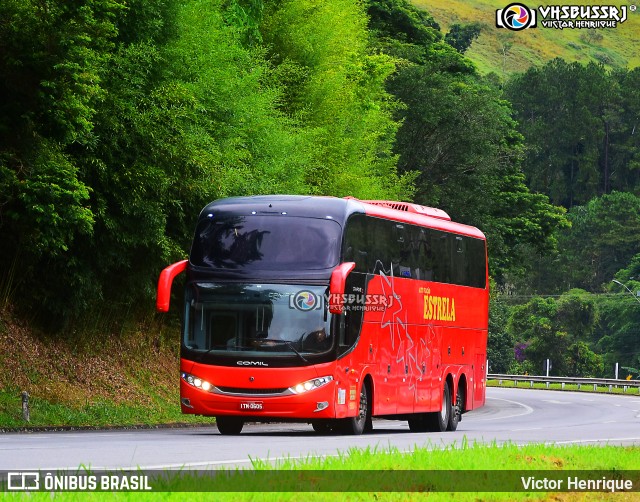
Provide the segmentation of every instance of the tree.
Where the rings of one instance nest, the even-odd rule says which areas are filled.
[[[507,326],[509,318],[509,308],[505,301],[496,292],[495,283],[491,283],[491,290],[492,292],[490,302],[489,322],[487,348],[487,357],[490,366],[488,370],[492,373],[508,373],[515,360],[514,349],[515,341],[512,334],[507,330]]]
[[[281,110],[295,121],[304,137],[313,145],[306,166],[305,180],[313,193],[357,196],[361,198],[382,198],[405,199],[411,195],[411,175],[397,177],[396,158],[391,149],[398,124],[392,116],[395,104],[385,89],[385,81],[395,68],[392,59],[382,54],[370,54],[366,15],[361,5],[350,0],[342,0],[328,3],[315,0],[286,0],[274,4],[266,11],[262,31],[277,78],[276,85],[286,87]],[[429,31],[416,30],[415,37],[424,36]]]
[[[394,66],[389,56],[371,54],[363,5],[351,0],[330,4],[316,1],[264,3],[260,0],[203,1],[87,0],[73,3],[8,0],[0,5],[0,92],[9,99],[0,101],[0,260],[13,266],[0,272],[0,291],[15,291],[15,300],[55,328],[94,318],[122,319],[150,309],[158,272],[168,262],[186,257],[195,216],[205,204],[218,197],[264,193],[317,193],[378,198],[409,198],[412,176],[398,176],[391,146],[398,126],[391,115],[395,104],[383,87]]]
[[[404,43],[413,44],[424,47],[442,39],[440,27],[433,17],[426,10],[418,9],[406,0],[367,0],[367,13],[369,17],[369,27],[379,39],[393,39]]]
[[[590,333],[594,332],[598,319],[594,298],[583,290],[572,290],[558,299],[535,297],[525,304],[512,309],[508,329],[512,336],[524,344],[526,358],[530,361],[531,367],[541,372],[546,359],[552,359],[552,374],[564,376],[574,376],[591,377],[601,375],[604,367],[602,356],[594,352],[591,346]]]
[[[109,63],[117,32],[115,21],[124,9],[123,2],[112,0],[89,0],[70,3],[7,0],[0,5],[0,92],[4,99],[0,102],[0,238],[0,261],[13,264],[18,273],[0,271],[0,282],[17,281],[12,287],[24,299],[40,299],[47,289],[41,289],[52,269],[58,267],[65,271],[69,251],[80,238],[90,239],[93,234],[96,216],[89,203],[91,188],[83,178],[84,168],[75,157],[76,151],[93,147],[98,139],[95,133],[95,117],[106,92],[102,80]],[[58,279],[61,283],[71,273],[67,272]]]
[[[482,29],[482,25],[479,23],[461,24],[455,23],[450,26],[449,32],[444,36],[444,41],[456,49],[459,53],[464,54],[474,41],[476,39],[480,36]]]
[[[568,214],[573,227],[561,237],[562,254],[560,261],[563,271],[564,283],[594,291],[598,291],[601,285],[609,282],[620,268],[629,262],[637,251],[640,244],[640,198],[630,193],[615,192],[594,199],[585,205],[573,208]]]
[[[607,368],[613,368],[616,362],[623,366],[636,368],[640,366],[640,304],[638,295],[634,297],[634,292],[640,291],[640,254],[636,254],[630,260],[628,265],[620,270],[615,275],[615,279],[624,285],[612,282],[607,285],[608,296],[603,296],[599,305],[600,319],[595,335],[598,340],[598,346],[605,354],[605,360]]]
[[[524,135],[527,147],[523,168],[529,185],[534,190],[549,195],[552,201],[568,208],[585,204],[592,198],[615,190],[632,191],[638,187],[637,157],[640,144],[633,133],[639,110],[638,72],[623,70],[608,73],[602,65],[570,63],[557,59],[539,68],[533,67],[523,74],[515,76],[505,85],[505,94],[513,105],[520,132]]]
[[[523,262],[518,253],[521,245],[528,241],[542,251],[554,246],[553,233],[556,227],[565,224],[562,211],[550,206],[543,195],[531,194],[525,184],[519,165],[522,154],[522,137],[517,133],[508,102],[501,99],[500,91],[478,75],[472,62],[441,40],[440,36],[418,37],[426,23],[418,21],[420,10],[405,1],[397,0],[393,2],[370,0],[369,5],[370,25],[378,35],[378,48],[399,59],[396,72],[388,82],[387,89],[404,105],[396,109],[396,117],[402,124],[396,136],[395,151],[399,156],[398,165],[401,174],[417,173],[415,201],[426,205],[440,207],[457,220],[477,225],[487,232],[492,274],[501,278],[509,267],[520,268]],[[412,25],[393,22],[400,13],[418,11],[414,14],[402,16]],[[438,29],[431,23],[430,30]]]

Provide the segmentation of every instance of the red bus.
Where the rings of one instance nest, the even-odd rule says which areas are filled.
[[[311,423],[315,431],[359,434],[372,428],[372,417],[408,421],[411,432],[455,430],[463,413],[485,404],[486,349],[488,326],[488,268],[485,236],[476,228],[452,222],[444,211],[408,203],[305,196],[254,196],[217,200],[206,206],[200,214],[188,260],[171,265],[162,272],[158,287],[157,310],[168,312],[173,278],[186,270],[181,351],[181,412],[214,417],[221,434],[240,434],[245,421],[299,421]]]

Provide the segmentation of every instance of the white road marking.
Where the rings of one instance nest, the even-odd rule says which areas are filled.
[[[490,418],[484,418],[474,419],[477,421],[488,421],[499,420],[527,415],[533,413],[533,408],[523,403],[515,401],[504,399],[491,397],[487,397],[487,400],[495,400],[502,401],[510,403],[515,404],[524,408],[524,412],[510,415],[496,417]]]
[[[633,437],[629,438],[607,438],[595,439],[577,440],[559,441],[547,442],[553,444],[565,444],[586,443],[597,443],[601,442],[606,443],[610,443],[616,441],[636,441],[640,440],[640,437]]]

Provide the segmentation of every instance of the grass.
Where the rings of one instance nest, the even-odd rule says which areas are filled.
[[[19,321],[6,309],[0,309],[0,366],[4,369],[0,374],[0,431],[28,427],[96,427],[152,425],[178,423],[213,423],[212,419],[181,415],[179,403],[179,365],[177,328],[164,326],[152,319],[144,323],[117,329],[108,336],[93,334],[62,333],[54,337],[46,335]],[[23,420],[21,395],[25,390],[29,395],[30,423]]]
[[[465,55],[475,62],[482,73],[494,72],[503,78],[512,72],[521,72],[533,65],[539,65],[559,56],[567,61],[591,62],[603,62],[608,68],[623,67],[633,68],[640,65],[640,55],[637,50],[640,30],[640,11],[628,12],[628,19],[617,27],[598,31],[604,36],[598,41],[590,41],[584,36],[587,30],[575,29],[556,30],[542,27],[538,19],[538,28],[514,32],[495,27],[495,12],[513,2],[501,0],[411,0],[414,5],[429,11],[440,25],[443,33],[447,32],[451,24],[479,22],[483,28],[481,35],[472,45]],[[531,8],[549,4],[543,2],[523,2]],[[512,44],[505,59],[501,49],[507,43]],[[603,5],[601,1],[585,0],[579,4]]]
[[[332,500],[424,500],[450,500],[454,489],[456,500],[599,500],[607,499],[630,500],[637,499],[637,493],[617,494],[598,493],[585,494],[530,492],[524,494],[521,477],[533,476],[565,480],[573,475],[583,479],[633,479],[637,490],[640,475],[636,469],[640,448],[578,446],[562,447],[543,445],[484,445],[463,443],[448,447],[417,448],[410,452],[400,452],[395,449],[351,449],[346,454],[336,457],[281,461],[275,465],[262,461],[254,461],[253,470],[216,473],[188,472],[178,473],[170,479],[151,478],[150,485],[161,493],[146,494],[148,499],[184,500],[188,492],[199,492],[196,498],[206,500]],[[61,493],[54,498],[63,500],[100,499],[124,500],[135,496],[137,501],[142,494],[119,493],[109,494],[89,494]],[[51,499],[50,493],[33,493],[28,500]]]

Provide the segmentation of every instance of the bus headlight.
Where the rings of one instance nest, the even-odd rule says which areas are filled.
[[[333,380],[333,376],[324,376],[303,382],[289,388],[288,390],[292,393],[297,394],[301,394],[324,386],[329,383]]]
[[[192,386],[207,392],[214,390],[214,386],[210,383],[195,376],[187,373],[182,372],[181,377],[186,383]]]

